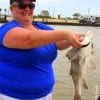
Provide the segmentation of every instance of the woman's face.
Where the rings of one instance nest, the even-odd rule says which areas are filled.
[[[23,2],[22,3],[14,2],[13,3],[10,8],[14,19],[22,24],[31,24],[33,16],[33,14],[35,6],[31,1],[32,0],[23,0]]]

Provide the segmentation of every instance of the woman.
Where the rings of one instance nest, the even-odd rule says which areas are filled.
[[[81,47],[81,42],[80,44],[81,39],[81,35],[80,35],[68,30],[54,30],[51,28],[43,24],[39,23],[32,23],[32,17],[34,12],[35,4],[34,5],[35,0],[11,0],[10,3],[10,9],[14,20],[11,21],[1,26],[0,31],[0,100],[52,100],[52,92],[54,84],[54,75],[52,67],[53,62],[57,56],[57,50],[62,50],[69,47],[70,46],[77,47],[77,48]]]

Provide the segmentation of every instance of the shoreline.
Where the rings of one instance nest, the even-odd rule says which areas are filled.
[[[100,24],[86,24],[74,23],[69,23],[57,22],[43,22],[44,24],[57,25],[65,25],[78,26],[91,26],[100,27]]]
[[[56,25],[64,25],[77,26],[89,26],[100,27],[100,24],[82,24],[78,22],[80,21],[76,20],[68,20],[66,21],[62,19],[46,19],[38,18],[34,18],[33,22],[40,22],[45,24]],[[0,23],[6,23],[10,21],[11,20],[5,20],[7,21],[0,20]]]
[[[77,26],[87,26],[100,27],[100,24],[95,25],[97,24],[86,24],[74,23],[70,23],[58,22],[41,22],[42,23],[52,25],[64,25]],[[7,23],[9,21],[0,21],[0,23]],[[41,21],[32,21],[35,22],[39,22]]]

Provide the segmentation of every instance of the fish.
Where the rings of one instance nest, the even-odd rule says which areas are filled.
[[[88,84],[86,79],[86,75],[87,69],[88,67],[94,69],[96,69],[96,66],[95,61],[93,55],[94,57],[94,48],[93,44],[94,46],[93,41],[93,33],[91,31],[87,31],[86,34],[83,35],[83,41],[81,42],[82,46],[81,48],[76,48],[72,47],[67,51],[66,56],[70,62],[71,64],[70,70],[70,74],[72,77],[72,78],[74,85],[75,92],[74,95],[74,100],[82,100],[81,94],[82,90],[82,88],[87,89],[88,89]]]

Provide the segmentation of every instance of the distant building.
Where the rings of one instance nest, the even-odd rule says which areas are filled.
[[[49,18],[49,12],[46,10],[42,10],[40,13],[41,16],[48,16]]]

